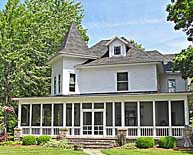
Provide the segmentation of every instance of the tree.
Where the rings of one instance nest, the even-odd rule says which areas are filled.
[[[136,42],[134,41],[136,40],[130,40],[129,42],[134,46],[139,49],[144,50],[146,49],[142,46],[143,45]]]
[[[188,40],[191,41],[193,40],[193,0],[171,0],[171,4],[168,4],[166,10],[168,13],[167,20],[170,21],[174,22],[175,26],[174,27],[175,30],[179,30],[182,29],[185,33],[186,31],[187,37],[188,35]]]
[[[20,3],[20,0],[8,0],[4,10],[0,10],[0,93],[1,103],[4,105],[12,104],[11,97],[36,96],[50,95],[50,67],[46,65],[49,56],[55,54],[63,39],[71,23],[75,22],[79,29],[84,39],[88,40],[85,29],[82,27],[81,22],[83,18],[83,10],[80,3],[76,3],[70,0],[65,1],[63,0],[25,0],[24,3]]]
[[[171,0],[171,4],[168,4],[166,9],[168,13],[167,20],[170,21],[174,22],[175,26],[174,27],[175,30],[179,30],[181,29],[187,34],[189,42],[190,41],[192,41],[193,37],[193,0]],[[182,75],[183,78],[186,79],[189,77],[189,78],[193,78],[193,47],[191,46],[187,47],[189,48],[183,50],[175,57],[174,66],[174,70],[178,70],[181,71]]]

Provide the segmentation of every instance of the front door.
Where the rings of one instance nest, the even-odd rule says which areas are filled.
[[[103,112],[99,111],[91,111],[89,112],[83,112],[83,135],[103,135],[103,128],[104,130],[103,121]]]

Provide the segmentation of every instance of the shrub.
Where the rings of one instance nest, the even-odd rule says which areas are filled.
[[[64,140],[59,140],[59,141],[51,139],[51,140],[44,144],[42,145],[46,147],[58,148],[71,149],[72,147],[72,145],[69,145],[67,140],[66,139]]]
[[[126,144],[121,147],[121,148],[126,149],[136,149],[136,144],[134,143],[126,143]]]
[[[154,141],[153,137],[141,137],[137,139],[136,142],[136,146],[139,148],[150,148],[154,146]]]
[[[19,141],[3,141],[5,142],[0,142],[1,147],[2,146],[9,145],[18,145],[23,143]]]
[[[36,143],[36,137],[32,135],[26,135],[28,136],[24,136],[22,139],[23,146],[24,145],[35,145]]]
[[[171,148],[175,148],[176,146],[176,142],[177,144],[176,138],[171,136],[167,136],[165,137],[161,137],[159,141],[159,147],[168,149]]]
[[[51,140],[51,137],[46,135],[41,135],[43,136],[39,136],[37,139],[37,143],[38,145],[43,144]]]

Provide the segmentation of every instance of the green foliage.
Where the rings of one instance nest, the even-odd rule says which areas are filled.
[[[171,148],[175,148],[176,146],[176,142],[177,144],[176,138],[171,136],[166,136],[168,137],[161,137],[159,141],[159,146],[160,148],[164,148],[168,149]]]
[[[136,141],[136,146],[139,148],[152,148],[154,145],[154,141],[153,137],[139,137]]]
[[[19,141],[3,141],[5,142],[0,142],[1,147],[2,146],[9,145],[18,145],[23,143]]]
[[[51,137],[47,135],[42,135],[38,137],[37,138],[37,143],[38,145],[47,143],[47,142],[51,140]]]
[[[130,40],[129,42],[134,46],[139,49],[144,50],[146,49],[142,46],[143,45],[136,42],[134,41],[136,40]]]
[[[58,140],[51,139],[51,140],[44,144],[42,145],[46,147],[58,148],[71,149],[72,147],[72,145],[69,145],[67,140],[66,139],[57,141]]]
[[[171,4],[168,4],[166,10],[168,13],[167,20],[170,21],[174,22],[175,26],[174,27],[175,30],[179,30],[182,29],[188,36],[188,40],[192,41],[193,37],[193,12],[192,14],[193,6],[193,1],[191,0],[171,0]]]
[[[56,0],[26,0],[22,3],[18,0],[7,0],[4,10],[0,10],[0,82],[0,96],[2,105],[7,105],[9,104],[17,109],[17,105],[11,101],[11,97],[38,96],[45,96],[50,94],[50,79],[51,71],[50,67],[46,65],[49,56],[54,55],[64,38],[64,35],[67,31],[71,23],[75,22],[85,40],[87,40],[86,31],[81,24],[83,17],[83,9],[80,3],[76,3],[70,0],[66,1]],[[5,120],[12,120],[8,122],[8,131],[16,125],[16,120],[13,115],[8,115]]]
[[[121,147],[121,148],[126,149],[136,149],[136,144],[134,143],[126,143],[126,144]]]
[[[36,137],[32,135],[27,135],[23,137],[22,140],[22,144],[25,145],[35,145],[36,143]]]

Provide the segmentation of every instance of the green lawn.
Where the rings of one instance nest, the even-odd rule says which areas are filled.
[[[103,153],[107,155],[191,155],[191,154],[193,155],[193,152],[181,151],[165,150],[157,150],[141,149],[131,149],[133,150],[129,149],[108,149],[106,150],[102,150]]]
[[[80,151],[67,150],[63,149],[55,148],[51,148],[36,146],[0,146],[0,155],[87,155],[84,152]]]

